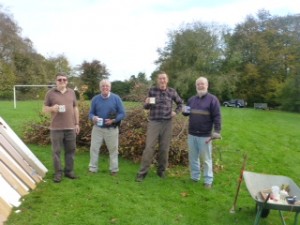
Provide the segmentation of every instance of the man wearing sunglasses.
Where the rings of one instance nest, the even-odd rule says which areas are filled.
[[[56,76],[56,87],[48,91],[45,98],[44,105],[44,112],[51,114],[50,131],[50,137],[52,145],[52,153],[54,169],[54,177],[53,181],[57,183],[61,182],[63,173],[63,171],[65,176],[71,179],[75,179],[77,178],[74,172],[74,161],[76,146],[76,135],[80,132],[79,123],[79,112],[75,92],[71,89],[67,87],[68,82],[66,73],[58,73]],[[63,170],[63,168],[60,157],[60,154],[63,147],[65,152],[64,157],[65,165]]]

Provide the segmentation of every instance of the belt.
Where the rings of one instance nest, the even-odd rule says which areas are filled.
[[[151,119],[150,121],[162,122],[166,121],[170,121],[172,119]]]
[[[99,128],[106,129],[115,129],[117,127],[112,126],[110,127],[101,127]]]

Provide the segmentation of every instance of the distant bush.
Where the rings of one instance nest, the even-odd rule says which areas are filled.
[[[29,121],[24,124],[24,129],[23,138],[26,143],[37,144],[42,145],[46,145],[50,143],[49,129],[50,121],[49,117],[45,114],[41,112],[39,114],[38,121]]]

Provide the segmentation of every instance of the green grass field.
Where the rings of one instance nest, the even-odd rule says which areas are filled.
[[[44,180],[29,194],[25,196],[20,207],[13,210],[6,225],[100,225],[112,224],[131,225],[195,225],[199,224],[216,225],[248,225],[254,223],[255,215],[255,202],[251,197],[244,183],[242,183],[237,203],[238,211],[234,214],[228,213],[233,204],[245,152],[248,156],[246,170],[256,172],[289,176],[300,186],[299,166],[300,152],[300,114],[275,111],[265,111],[249,109],[222,108],[223,121],[222,140],[214,141],[214,162],[220,169],[215,175],[214,189],[208,190],[204,189],[202,182],[196,183],[190,181],[188,168],[179,166],[169,169],[167,179],[161,179],[156,176],[154,167],[143,183],[136,183],[134,179],[140,165],[120,158],[120,174],[116,177],[110,176],[108,170],[108,159],[106,155],[100,155],[100,173],[90,175],[87,171],[87,167],[89,160],[89,153],[81,151],[76,154],[75,167],[80,179],[74,180],[65,179],[58,184],[52,182],[53,171],[50,146],[28,145],[33,152],[49,170]],[[0,116],[21,136],[24,122],[37,118],[43,102],[34,101],[30,102],[18,102],[15,110],[12,102],[0,101]],[[279,215],[277,211],[271,211],[268,217],[260,221],[260,225],[276,225],[281,224]],[[293,224],[294,214],[289,212],[283,212],[287,224]]]

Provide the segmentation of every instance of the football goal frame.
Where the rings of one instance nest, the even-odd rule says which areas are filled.
[[[13,89],[14,101],[14,109],[16,109],[16,88],[21,87],[54,87],[57,85],[14,85]]]

